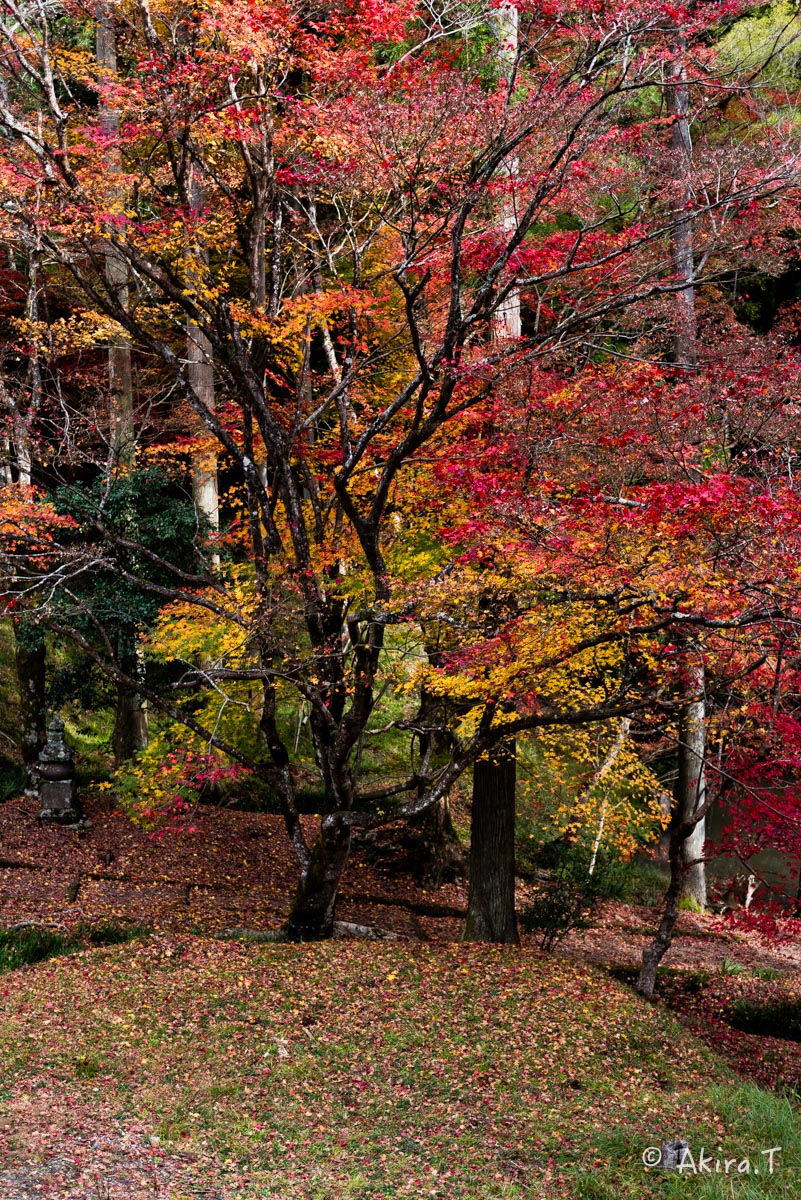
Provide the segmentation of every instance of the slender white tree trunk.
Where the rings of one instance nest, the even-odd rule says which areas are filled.
[[[38,335],[32,339],[25,384],[24,395],[17,394],[17,400],[13,401],[12,424],[12,437],[18,483],[24,486],[30,486],[32,482],[33,460],[31,441],[31,429],[42,400],[42,372]],[[38,323],[40,318],[39,292],[40,286],[40,263],[41,249],[35,234],[31,239],[29,245],[28,273],[26,303],[26,319],[33,324]]]
[[[694,255],[692,223],[688,216],[692,201],[692,141],[689,118],[690,98],[684,63],[685,42],[681,37],[678,42],[679,56],[669,65],[667,73],[667,109],[672,118],[671,135],[671,173],[674,191],[674,220],[672,247],[674,273],[682,287],[676,294],[674,325],[674,356],[676,364],[688,371],[695,371],[698,365],[696,300],[694,282]],[[706,790],[705,766],[706,750],[706,714],[703,696],[705,683],[703,661],[687,661],[687,688],[690,698],[681,713],[678,753],[678,775],[674,802],[683,820],[703,806]],[[707,822],[702,816],[680,850],[679,857],[684,872],[679,898],[690,900],[702,907],[706,906],[706,884],[704,863],[696,861],[702,857]]]
[[[617,735],[603,762],[593,776],[581,799],[588,797],[590,792],[608,775],[618,758],[626,741],[631,725],[631,718],[627,717],[622,719]],[[591,876],[594,872],[598,855],[603,838],[608,810],[608,793],[606,793],[602,802],[598,826],[594,840],[588,872]]]
[[[219,531],[218,462],[216,453],[208,444],[207,429],[197,417],[195,431],[202,440],[201,446],[194,451],[192,458],[192,490],[196,511],[211,531]],[[210,341],[195,322],[187,320],[187,356],[189,381],[198,398],[210,412],[214,412],[216,407],[213,355]],[[202,210],[205,200],[202,182],[195,171],[192,176],[191,191],[193,215],[197,216]],[[217,563],[220,557],[214,556]]]
[[[516,7],[509,3],[503,3],[490,11],[490,21],[496,41],[496,55],[502,77],[509,91],[513,88],[518,56],[519,15]],[[517,157],[512,157],[504,163],[500,173],[509,188],[501,207],[499,226],[503,245],[514,235],[518,225],[514,185],[518,177],[519,163]],[[493,319],[493,335],[500,339],[515,339],[521,336],[521,307],[519,290],[513,289],[495,311]]]
[[[706,707],[704,695],[704,670],[701,662],[689,673],[688,690],[694,694],[682,710],[679,727],[679,754],[676,802],[679,820],[690,821],[703,809],[706,799],[706,775],[705,766],[706,744]],[[706,876],[703,852],[706,835],[706,822],[703,816],[695,824],[691,833],[682,842],[679,853],[682,876],[680,898],[689,900],[705,909],[707,900]]]
[[[128,466],[133,460],[135,448],[133,381],[131,347],[129,339],[121,332],[110,339],[108,349],[110,401],[109,412],[109,442],[115,461]],[[115,74],[117,69],[116,37],[112,17],[108,7],[102,1],[96,8],[96,55],[98,67],[110,75]],[[121,174],[122,165],[119,147],[120,121],[117,109],[100,99],[100,126],[108,141],[107,160],[109,172],[113,175]],[[109,245],[105,257],[105,273],[108,286],[122,308],[127,310],[129,303],[128,271],[126,262],[113,247]],[[117,190],[117,199],[121,205],[124,200],[121,185]]]
[[[12,623],[15,637],[15,664],[19,693],[19,720],[21,753],[26,764],[35,762],[46,739],[46,645],[44,637],[33,621],[26,616],[24,603]],[[18,483],[24,487],[32,484],[33,458],[31,439],[32,424],[42,400],[42,376],[38,337],[32,337],[24,397],[17,392],[17,399],[12,401],[12,440]],[[40,248],[33,238],[30,244],[26,306],[26,318],[33,323],[40,320],[39,295],[40,279],[39,272]]]

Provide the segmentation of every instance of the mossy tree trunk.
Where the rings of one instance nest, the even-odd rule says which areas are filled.
[[[148,746],[148,719],[146,702],[134,689],[118,683],[113,740],[115,763],[120,764]],[[120,666],[124,673],[132,679],[143,682],[144,668],[142,652],[132,631],[125,631],[119,636],[118,653]]]

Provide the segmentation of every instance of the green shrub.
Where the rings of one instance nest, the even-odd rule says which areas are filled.
[[[148,936],[150,931],[147,926],[137,923],[119,923],[111,921],[102,921],[95,925],[80,925],[76,930],[74,941],[78,944],[87,944],[91,946],[110,946],[124,944]]]
[[[765,981],[775,981],[781,977],[782,972],[772,967],[754,967],[751,972],[755,977]]]
[[[526,931],[540,933],[540,948],[550,952],[571,930],[587,927],[593,912],[600,900],[615,896],[621,885],[620,861],[602,852],[598,854],[593,873],[589,872],[590,854],[583,843],[561,843],[550,878],[541,884],[533,900],[520,914],[520,924]]]
[[[720,974],[730,976],[742,975],[748,972],[748,968],[744,965],[725,956],[720,965]]]
[[[149,929],[141,924],[105,921],[93,926],[82,924],[69,933],[42,925],[34,925],[9,929],[0,929],[0,973],[88,947],[119,945],[149,935]]]
[[[19,765],[9,765],[0,771],[0,803],[3,803],[9,799],[22,793],[26,782],[26,767]]]
[[[666,866],[655,863],[632,860],[621,865],[625,879],[624,894],[619,898],[629,903],[652,907],[659,905],[663,901],[668,884],[668,872]]]
[[[778,997],[762,1002],[742,998],[734,1003],[730,1011],[729,1021],[733,1027],[747,1033],[780,1038],[785,1040],[801,1042],[801,1001],[795,997]]]
[[[41,926],[30,926],[23,928],[0,930],[0,972],[12,970],[28,964],[35,963],[66,952],[69,947],[68,938],[59,931]]]

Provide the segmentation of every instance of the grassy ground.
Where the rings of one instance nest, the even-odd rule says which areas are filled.
[[[162,1180],[160,1196],[333,1200],[423,1196],[452,1200],[508,1200],[537,1197],[601,1200],[685,1197],[789,1200],[801,1191],[801,1122],[790,1101],[742,1082],[667,1016],[600,971],[521,950],[337,943],[314,947],[250,946],[189,938],[156,937],[50,960],[0,977],[0,1126],[9,1141],[0,1168],[0,1196],[40,1195],[19,1185],[21,1163],[65,1163],[77,1146],[101,1148],[107,1129],[136,1129],[139,1139],[203,1162],[203,1187]],[[712,1156],[713,1173],[670,1178],[642,1166],[645,1149],[678,1136]],[[725,1173],[723,1160],[746,1158],[760,1175]],[[139,1195],[132,1183],[127,1193],[99,1180],[96,1196]],[[772,1176],[762,1151],[780,1146]]]

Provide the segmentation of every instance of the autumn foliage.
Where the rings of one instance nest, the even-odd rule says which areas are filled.
[[[754,7],[740,0],[702,6],[538,0],[439,9],[413,3],[262,4],[139,0],[32,13],[4,0],[0,46],[1,243],[29,298],[6,313],[17,341],[8,391],[8,463],[0,513],[3,594],[57,641],[159,715],[150,750],[129,771],[147,822],[182,807],[206,785],[254,778],[283,816],[302,876],[288,928],[294,938],[327,936],[353,832],[433,810],[503,738],[534,736],[547,754],[586,764],[568,811],[555,815],[561,833],[599,822],[596,771],[634,721],[633,740],[613,759],[616,799],[605,835],[628,854],[658,819],[658,781],[643,753],[668,736],[688,693],[689,661],[702,662],[719,729],[740,738],[725,770],[748,790],[754,713],[768,712],[758,758],[762,792],[787,771],[773,747],[796,722],[791,671],[797,636],[800,505],[795,466],[798,313],[788,301],[764,331],[745,321],[737,274],[782,279],[795,261],[797,160],[786,101],[718,48]],[[686,202],[678,200],[669,99],[679,59],[691,100],[694,149]],[[671,350],[676,301],[691,285],[697,297],[699,364],[688,371]],[[145,522],[130,497],[142,472],[160,472],[164,499]],[[676,273],[670,239],[689,221],[697,270],[689,284]],[[196,501],[190,530],[186,504],[198,471],[218,480],[220,509]],[[517,33],[512,65],[497,32],[513,9]],[[498,333],[507,305],[520,305],[520,336]],[[129,356],[129,406],[120,408],[119,355]],[[321,818],[312,839],[299,816],[311,807]],[[782,821],[796,805],[785,788]]]

